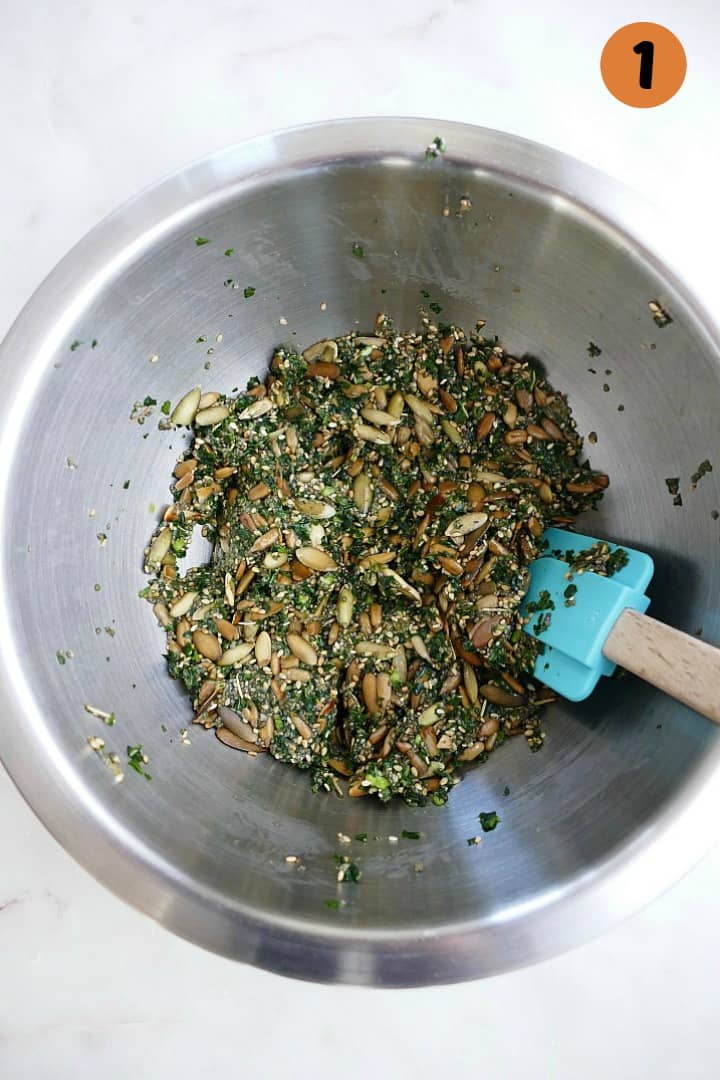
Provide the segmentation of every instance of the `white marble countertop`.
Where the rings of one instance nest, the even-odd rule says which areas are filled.
[[[564,1],[397,0],[344,7],[328,0],[307,4],[222,0],[75,4],[72,0],[5,0],[0,48],[0,134],[6,214],[0,251],[0,336],[48,270],[82,233],[127,196],[188,160],[249,135],[329,116],[412,114],[468,121],[515,132],[565,150],[617,176],[682,217],[709,270],[720,235],[714,204],[720,160],[714,128],[720,93],[720,69],[713,51],[720,26],[715,0],[659,1],[631,12],[620,0],[607,0],[595,9]],[[6,1080],[193,1077],[209,1075],[214,1065],[246,1077],[417,1077],[437,1069],[459,1076],[566,1078],[716,1076],[720,1051],[716,973],[720,953],[720,849],[654,905],[601,939],[558,959],[506,976],[463,986],[403,992],[333,989],[290,982],[216,957],[175,938],[104,891],[56,845],[0,771],[0,1074]],[[598,75],[599,54],[607,36],[630,19],[646,17],[668,25],[684,42],[689,63],[687,82],[675,99],[656,110],[630,110],[607,95]],[[717,272],[706,279],[705,302],[720,301]]]

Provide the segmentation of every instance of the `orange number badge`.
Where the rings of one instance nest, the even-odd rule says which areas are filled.
[[[687,67],[686,54],[680,41],[670,30],[656,23],[636,22],[620,28],[609,38],[602,52],[600,64],[603,81],[612,95],[625,104],[637,108],[648,108],[663,104],[675,95],[683,84]]]

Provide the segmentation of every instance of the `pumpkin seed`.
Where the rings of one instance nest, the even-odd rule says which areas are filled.
[[[226,649],[219,660],[219,666],[224,667],[240,663],[248,658],[254,651],[254,641],[243,641]]]
[[[288,646],[293,654],[302,662],[311,666],[317,665],[318,661],[318,656],[317,652],[311,644],[303,637],[300,634],[287,632],[286,639]]]
[[[199,387],[195,387],[184,395],[175,407],[170,417],[171,423],[177,426],[188,426],[192,423],[198,409],[201,397],[201,391]]]
[[[314,571],[321,572],[333,572],[338,570],[338,566],[334,559],[325,551],[316,547],[298,547],[295,552],[296,559],[303,565]]]
[[[299,513],[305,516],[318,519],[325,520],[332,518],[335,513],[335,507],[328,503],[313,499],[297,498],[292,503],[293,508]]]
[[[256,741],[252,742],[236,734],[227,727],[225,726],[216,729],[215,733],[217,738],[224,744],[233,748],[249,753],[254,753],[263,752],[266,748],[259,745]]]
[[[223,405],[216,405],[209,408],[200,410],[195,415],[194,422],[196,426],[213,426],[222,422],[230,415],[229,409]]]

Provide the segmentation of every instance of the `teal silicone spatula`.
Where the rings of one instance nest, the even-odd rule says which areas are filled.
[[[650,602],[645,592],[654,572],[653,560],[645,553],[622,546],[628,561],[610,577],[587,569],[580,573],[571,569],[573,557],[599,543],[596,539],[554,528],[545,531],[546,553],[530,565],[530,585],[521,611],[529,619],[525,630],[546,646],[535,663],[535,678],[575,702],[589,697],[602,675],[611,675],[618,664],[715,722],[720,724],[720,650],[645,615]],[[608,544],[611,552],[618,551],[618,545]],[[565,558],[552,556],[555,551]]]

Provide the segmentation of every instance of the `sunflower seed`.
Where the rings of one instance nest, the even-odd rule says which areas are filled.
[[[487,524],[489,519],[487,513],[478,511],[461,515],[450,522],[445,531],[445,535],[452,539],[461,538],[474,531],[480,529]]]
[[[363,676],[362,685],[362,695],[365,706],[368,712],[372,715],[376,715],[378,711],[377,692],[377,682],[375,674],[371,673],[367,673]]]
[[[272,642],[270,636],[267,631],[261,631],[257,636],[255,640],[254,647],[256,661],[259,667],[266,667],[270,662],[272,651]]]
[[[397,587],[401,593],[416,602],[421,603],[422,599],[421,595],[418,590],[408,582],[389,566],[380,566],[377,571],[384,576],[389,578]]]
[[[369,407],[365,407],[361,411],[362,416],[369,424],[381,427],[394,427],[400,423],[399,419],[389,412]]]
[[[257,742],[257,736],[255,731],[251,725],[243,719],[233,710],[226,706],[220,705],[218,709],[218,713],[222,721],[224,726],[237,736],[244,739],[248,742],[253,744]]]
[[[169,614],[176,618],[184,615],[188,613],[192,607],[197,596],[197,592],[193,591],[188,591],[180,596],[169,608]]]
[[[341,627],[346,628],[351,625],[354,606],[354,598],[352,590],[347,584],[340,589],[337,602],[337,620]]]
[[[394,646],[385,645],[380,643],[369,641],[359,641],[356,645],[355,651],[358,655],[365,656],[374,656],[380,659],[387,659],[395,655],[396,650]]]
[[[479,694],[487,700],[494,704],[505,707],[522,707],[525,703],[525,698],[502,688],[492,683],[488,683],[479,687]]]
[[[172,538],[172,534],[170,528],[163,528],[157,535],[152,542],[149,549],[147,557],[147,564],[151,566],[156,566],[160,564],[162,560],[169,552]]]
[[[444,715],[444,709],[440,703],[436,703],[429,706],[422,711],[418,718],[418,722],[421,727],[426,727],[437,723]]]
[[[364,514],[368,513],[372,504],[373,494],[373,486],[369,478],[364,472],[360,472],[354,477],[353,486],[353,500],[357,508]]]
[[[405,684],[408,676],[407,657],[405,649],[403,645],[398,645],[395,651],[393,659],[393,669],[400,680],[401,684]]]
[[[260,418],[272,411],[275,407],[273,400],[267,396],[254,401],[243,409],[237,415],[237,420],[242,421]]]
[[[379,429],[363,423],[357,423],[355,430],[358,437],[365,441],[380,445],[387,445],[391,443],[392,439],[391,435]]]
[[[415,416],[425,421],[427,424],[432,425],[435,419],[433,412],[427,404],[415,395],[411,394],[404,394],[405,401]]]
[[[337,343],[333,340],[323,339],[306,348],[302,353],[303,359],[309,362],[321,359],[331,362],[337,359],[338,353],[338,348]]]

